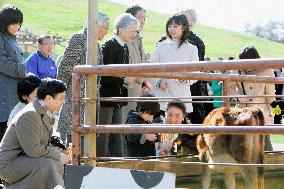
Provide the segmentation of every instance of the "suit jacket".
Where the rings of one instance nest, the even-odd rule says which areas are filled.
[[[39,100],[36,99],[20,111],[14,118],[8,128],[0,145],[0,177],[9,183],[14,183],[21,182],[25,183],[23,188],[35,188],[44,183],[38,183],[32,182],[33,174],[40,182],[42,177],[48,180],[49,172],[53,169],[45,169],[54,163],[54,167],[60,166],[59,167],[63,168],[63,164],[60,165],[59,161],[60,157],[60,152],[57,147],[50,146],[49,143],[50,138],[53,131],[54,118],[48,116],[46,107],[42,106]],[[36,167],[37,174],[32,171]],[[56,171],[52,170],[55,172],[50,174],[56,174]],[[53,182],[51,179],[47,182]],[[30,179],[30,182],[27,180]]]

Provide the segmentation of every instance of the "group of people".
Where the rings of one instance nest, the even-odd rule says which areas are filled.
[[[16,35],[23,22],[23,13],[15,6],[5,6],[0,13],[0,83],[2,87],[0,98],[0,136],[2,140],[0,146],[0,178],[4,179],[7,188],[43,188],[53,188],[57,186],[63,187],[63,165],[69,162],[70,158],[64,149],[52,145],[51,140],[56,113],[60,112],[59,120],[57,128],[63,141],[71,142],[71,106],[72,98],[71,93],[72,85],[71,76],[73,68],[77,65],[85,65],[87,48],[87,25],[80,31],[71,37],[63,55],[56,64],[51,57],[53,46],[53,39],[49,35],[38,38],[38,50],[24,61],[22,59],[22,52],[16,40]],[[170,17],[166,24],[166,35],[157,42],[155,50],[151,56],[144,51],[141,34],[146,20],[146,10],[138,5],[128,7],[125,12],[118,16],[114,22],[113,36],[101,45],[98,45],[98,64],[103,65],[113,64],[154,63],[203,61],[205,54],[205,44],[192,30],[197,20],[197,15],[193,9],[185,10]],[[100,101],[97,110],[98,124],[149,124],[154,121],[169,124],[180,124],[187,123],[200,124],[208,113],[215,107],[206,105],[199,102],[194,104],[178,102],[161,103],[157,102],[120,102]],[[217,97],[222,95],[222,82],[218,81],[209,82],[205,81],[168,79],[103,76],[98,79],[98,97],[170,97],[187,98],[191,96],[209,96],[209,87]],[[187,153],[178,144],[193,136],[187,135],[155,133],[157,134],[97,134],[97,157],[120,157],[129,156],[133,157],[169,155],[176,153]],[[252,95],[275,95],[274,85],[268,84],[238,83],[231,83],[230,88],[231,94]],[[234,100],[235,104],[251,106],[250,102],[262,102],[261,107],[265,115],[266,123],[273,123],[270,104],[275,98],[267,98],[249,99],[239,98]],[[98,41],[103,40],[108,31],[110,23],[110,18],[105,12],[98,12]],[[273,76],[273,70],[259,70],[240,70],[236,73],[242,75]],[[261,58],[254,47],[246,47],[239,55],[240,59]],[[266,150],[273,150],[268,135],[266,141]],[[81,96],[84,97],[85,78],[82,77]],[[84,122],[83,112],[79,121]],[[81,112],[85,110],[82,102]],[[27,73],[32,74],[26,77]]]

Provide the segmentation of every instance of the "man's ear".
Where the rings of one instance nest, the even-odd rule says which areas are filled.
[[[47,95],[45,99],[48,100],[52,100],[54,98],[52,96],[48,95]]]

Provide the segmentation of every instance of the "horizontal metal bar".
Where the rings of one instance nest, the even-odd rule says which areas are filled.
[[[217,103],[217,102],[221,103],[224,101],[201,101],[183,100],[174,100],[168,99],[170,100],[164,99],[153,99],[143,100],[129,99],[126,97],[122,99],[120,99],[109,97],[111,98],[107,98],[101,99],[103,98],[98,99],[94,98],[93,99],[89,98],[82,99],[88,102],[89,101],[102,101],[119,102],[125,102],[123,101],[131,102],[174,102],[191,103]],[[263,102],[239,102],[236,104],[267,104],[269,103]]]
[[[180,161],[164,160],[154,159],[156,160],[146,159],[148,160],[138,159],[129,159],[122,157],[113,157],[112,160],[115,161],[135,162],[146,162],[144,163],[150,162],[174,164],[180,165],[178,164],[201,165],[206,165],[225,166],[239,166],[246,167],[244,166],[255,167],[283,167],[284,165],[284,164],[247,164],[229,163],[209,163],[201,162],[195,161],[197,162],[185,161]],[[104,160],[104,158],[100,158],[84,157],[80,157],[81,159],[86,160]],[[100,162],[97,163],[100,164]]]
[[[144,133],[142,134],[149,133],[147,134],[154,133],[170,133],[189,134],[187,133],[196,134],[284,134],[284,126],[204,126],[188,124],[181,124],[177,125],[167,124],[135,124],[131,125],[123,124],[119,124],[115,125],[98,125],[94,126],[86,125],[80,126],[74,129],[74,131],[82,134],[93,133]]]
[[[284,96],[284,95],[235,95],[233,96],[197,96],[177,97],[130,97],[103,97],[89,98],[87,97],[82,99],[86,101],[119,101],[138,102],[164,102],[175,101],[175,100],[179,102],[192,102],[192,101],[188,101],[188,99],[205,99],[224,98],[274,98],[272,97],[279,98],[283,98]],[[208,101],[193,101],[195,103],[203,103],[201,102],[207,103],[211,103],[213,102],[206,100]],[[252,104],[260,104],[260,102],[249,102]],[[71,100],[75,101],[79,101],[80,100],[79,98],[75,99],[74,98]],[[222,101],[213,101],[216,102],[224,102]]]
[[[234,60],[226,61],[228,60],[218,61],[206,61],[198,62],[200,61],[184,62],[158,63],[152,63],[130,64],[123,64],[101,65],[97,66],[81,65],[75,66],[73,70],[74,73],[83,74],[98,74],[96,75],[105,74],[120,74],[141,73],[150,73],[173,72],[177,72],[200,71],[216,71],[214,70],[223,71],[228,70],[251,69],[259,69],[280,68],[284,68],[284,59],[250,59],[248,60]]]
[[[284,83],[284,78],[280,77],[263,76],[247,75],[230,74],[208,73],[199,72],[197,73],[189,72],[185,73],[183,72],[177,73],[179,72],[171,73],[167,72],[165,73],[129,73],[125,74],[117,73],[111,73],[100,74],[100,76],[111,76],[132,77],[153,78],[177,79],[184,80],[197,80],[208,81],[217,80],[222,81],[229,80],[235,82],[256,83],[269,83],[273,84],[278,83]]]

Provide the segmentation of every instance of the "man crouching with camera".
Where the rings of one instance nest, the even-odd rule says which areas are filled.
[[[54,122],[54,112],[59,112],[61,107],[65,101],[65,96],[66,86],[62,81],[53,79],[45,79],[38,89],[36,99],[30,103],[13,118],[8,128],[0,145],[0,178],[5,179],[5,189],[16,188],[28,189],[33,188],[43,188],[50,189],[59,186],[64,187],[63,175],[64,171],[64,164],[70,163],[70,158],[57,147],[52,146],[50,143],[50,139],[52,134]]]

